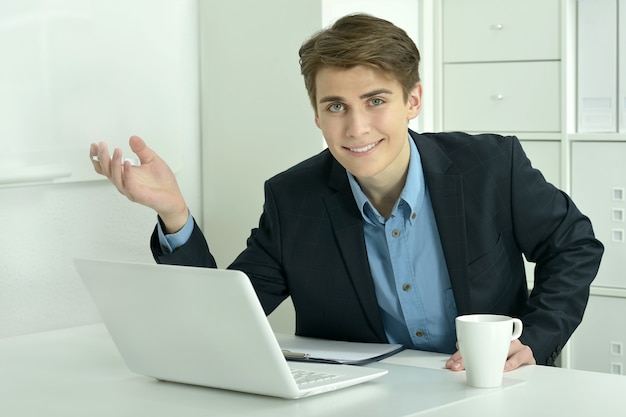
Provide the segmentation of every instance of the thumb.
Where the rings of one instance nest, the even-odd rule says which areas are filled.
[[[146,145],[145,141],[138,136],[131,136],[129,140],[129,144],[131,149],[139,158],[141,164],[147,163],[153,159],[155,155],[154,151]]]

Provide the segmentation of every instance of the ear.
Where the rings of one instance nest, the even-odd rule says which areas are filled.
[[[320,129],[321,129],[318,114],[317,116],[317,112],[315,112],[315,118],[314,118],[316,126]]]
[[[407,111],[407,119],[411,120],[418,116],[421,111],[422,99],[422,87],[421,82],[417,82],[413,88],[408,94]]]

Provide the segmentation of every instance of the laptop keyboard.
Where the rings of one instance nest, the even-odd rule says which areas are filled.
[[[295,369],[291,369],[292,376],[293,376],[298,386],[302,386],[307,384],[330,380],[334,379],[339,378],[339,375],[311,371],[307,370]]]

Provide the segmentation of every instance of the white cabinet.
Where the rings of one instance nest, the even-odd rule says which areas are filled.
[[[443,104],[444,102],[443,129],[447,131],[454,130],[481,132],[559,132],[561,123],[560,108],[560,61],[533,61],[531,62],[509,62],[454,64],[444,64]]]
[[[606,247],[599,272],[591,287],[589,306],[582,323],[561,356],[563,366],[603,372],[625,373],[626,328],[620,321],[626,314],[626,164],[626,133],[576,134],[577,118],[576,114],[578,69],[576,57],[579,0],[441,0],[440,7],[435,9],[440,17],[438,63],[441,69],[437,90],[439,101],[439,128],[443,130],[459,130],[471,132],[492,132],[517,135],[533,166],[541,170],[547,180],[570,194],[581,211],[591,219],[597,237]],[[601,55],[609,52],[603,43],[595,42],[593,52]],[[533,265],[527,262],[527,274],[532,288]],[[626,107],[625,97],[620,112]]]
[[[577,39],[577,84],[578,132],[617,132],[617,91],[618,78],[617,74],[618,46],[618,20],[617,16],[618,4],[617,0],[578,0],[577,27],[578,34]]]
[[[626,53],[618,53],[618,69],[619,73],[618,78],[618,86],[619,90],[618,95],[618,105],[619,119],[618,123],[619,131],[626,134]],[[618,30],[618,45],[626,49],[626,6],[622,1],[622,5],[618,9],[618,23],[620,30]]]
[[[516,1],[494,0],[444,0],[442,5],[443,17],[443,62],[478,62],[544,60],[560,60],[560,2],[556,0],[534,0]]]
[[[572,171],[572,196],[577,205],[592,221],[597,238],[605,244],[605,254],[601,264],[599,273],[592,286],[626,289],[626,166],[623,162],[626,158],[626,142],[611,142],[589,141],[571,143]]]
[[[622,321],[626,315],[626,299],[618,297],[602,296],[591,296],[583,321],[571,339],[572,350],[571,348],[570,367],[578,369],[626,375],[626,327]]]
[[[441,7],[442,22],[441,37],[443,70],[441,87],[442,95],[442,129],[447,131],[456,130],[472,132],[561,132],[561,24],[559,0],[536,0],[521,2],[514,0],[443,0]]]

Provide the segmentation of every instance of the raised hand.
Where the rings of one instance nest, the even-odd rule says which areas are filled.
[[[139,136],[132,136],[129,141],[131,150],[139,157],[140,166],[133,166],[129,160],[122,162],[122,151],[117,147],[111,157],[106,143],[92,143],[90,147],[90,157],[96,172],[108,178],[121,194],[125,195],[129,200],[146,206],[155,210],[164,222],[166,233],[173,233],[181,229],[187,221],[188,215],[187,207],[174,174],[164,160],[150,148],[146,144]],[[94,155],[98,157],[98,161],[93,160]]]

